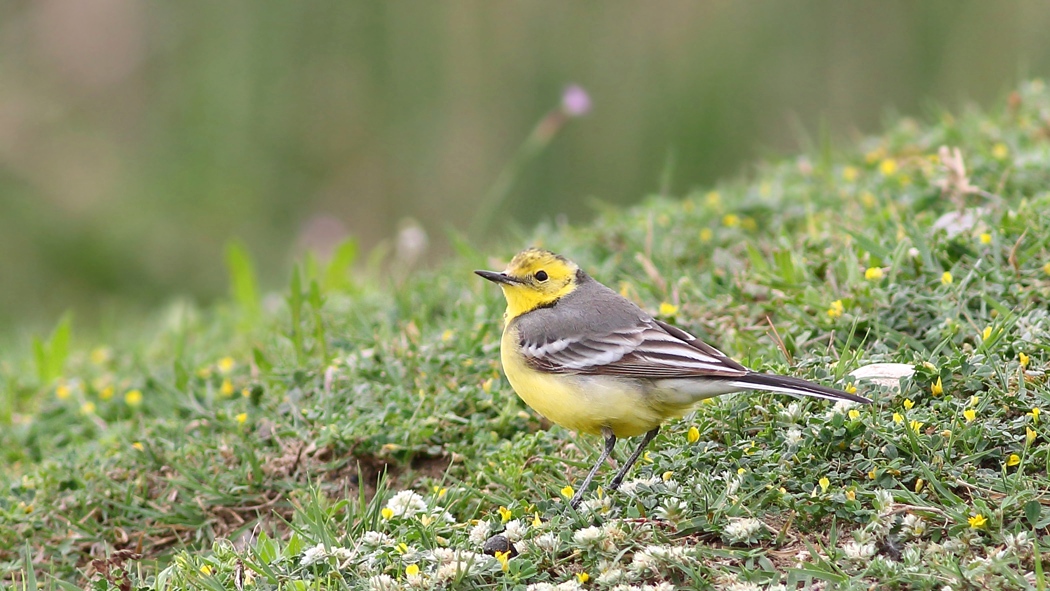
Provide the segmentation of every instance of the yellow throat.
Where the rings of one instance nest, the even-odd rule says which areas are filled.
[[[499,284],[507,301],[505,317],[506,322],[533,310],[551,305],[559,299],[576,289],[578,266],[565,258],[542,249],[531,248],[521,252],[514,257],[502,273],[479,271],[478,274]]]

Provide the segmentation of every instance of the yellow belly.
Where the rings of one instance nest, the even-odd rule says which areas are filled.
[[[536,411],[553,422],[569,429],[599,435],[603,427],[609,427],[617,437],[629,437],[642,434],[656,427],[669,417],[682,414],[665,408],[657,410],[649,401],[641,381],[605,376],[588,376],[545,373],[528,367],[523,357],[517,351],[517,336],[513,326],[505,330],[501,343],[501,360],[508,380],[520,398]]]

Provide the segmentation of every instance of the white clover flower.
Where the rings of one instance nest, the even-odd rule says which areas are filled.
[[[576,578],[572,578],[559,584],[555,586],[555,591],[582,591],[583,587],[577,580]]]
[[[796,422],[802,415],[801,405],[797,402],[792,402],[782,411],[782,415],[789,421]]]
[[[306,567],[322,561],[328,557],[328,552],[322,542],[318,544],[306,549],[300,554],[300,562],[301,566]]]
[[[620,493],[632,496],[636,496],[639,488],[642,487],[649,489],[651,489],[662,480],[659,477],[654,475],[647,478],[635,478],[623,484],[619,489]]]
[[[368,531],[363,534],[360,539],[361,545],[370,548],[394,546],[394,539],[385,533],[374,531]]]
[[[925,520],[920,516],[913,514],[908,514],[903,519],[903,529],[906,534],[913,538],[920,538],[925,533],[927,525]]]
[[[559,546],[559,540],[553,533],[545,533],[536,537],[532,541],[533,545],[539,549],[546,552],[554,552],[558,550]]]
[[[889,490],[881,489],[875,492],[875,498],[873,504],[875,508],[881,512],[889,511],[894,501],[892,494]]]
[[[432,581],[421,572],[413,575],[406,575],[406,579],[407,586],[411,589],[427,589],[432,588]]]
[[[803,434],[801,430],[797,428],[791,428],[787,433],[785,437],[786,442],[790,445],[796,445],[800,443],[803,438]]]
[[[403,490],[394,495],[386,504],[386,508],[390,509],[395,517],[409,517],[421,513],[427,513],[428,507],[423,497],[414,491],[410,490]]]
[[[874,543],[861,543],[851,540],[842,547],[843,551],[847,559],[855,561],[864,561],[869,559],[874,556],[876,552],[876,548]]]
[[[667,582],[663,582],[653,585],[647,584],[642,586],[642,591],[675,591],[674,587],[671,583]]]
[[[586,548],[597,548],[604,540],[605,534],[603,530],[594,526],[589,527],[576,531],[573,535],[574,541],[579,545]]]
[[[762,529],[763,525],[760,520],[753,518],[730,518],[730,522],[725,528],[722,535],[731,543],[748,541]]]
[[[1005,548],[1011,553],[1020,557],[1024,557],[1031,553],[1033,545],[1027,531],[1022,531],[1017,534],[1004,534]]]
[[[368,581],[370,591],[397,591],[400,587],[396,580],[395,580],[390,576],[385,574],[382,574],[371,577]]]
[[[659,507],[655,511],[656,515],[662,519],[674,522],[683,518],[687,512],[688,506],[686,502],[682,500],[672,498],[667,500]]]
[[[530,584],[526,587],[526,591],[555,591],[556,587],[552,584],[547,582],[543,582],[541,583],[536,583]]]
[[[505,530],[503,534],[510,542],[514,542],[522,540],[527,532],[528,528],[520,519],[515,519],[505,523]]]
[[[631,564],[629,568],[633,572],[643,576],[656,574],[659,569],[659,562],[649,550],[649,547],[635,553]]]
[[[743,479],[741,475],[727,471],[723,472],[723,478],[726,482],[726,492],[727,496],[732,496],[736,494],[741,486]]]
[[[613,585],[621,582],[625,580],[626,576],[622,569],[613,567],[615,568],[610,568],[601,573],[595,580],[599,585]]]
[[[486,521],[481,521],[471,529],[468,537],[470,541],[476,544],[482,544],[491,537],[492,527],[490,523]]]
[[[579,509],[580,513],[603,513],[608,512],[611,508],[611,497],[607,496],[602,496],[604,497],[591,499],[581,502]]]

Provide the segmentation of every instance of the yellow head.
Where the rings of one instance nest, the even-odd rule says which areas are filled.
[[[506,320],[510,320],[520,315],[542,307],[549,306],[576,288],[579,268],[576,264],[556,254],[542,249],[530,248],[521,252],[514,257],[503,272],[485,271],[474,271],[480,276],[499,284],[503,291],[507,302]]]

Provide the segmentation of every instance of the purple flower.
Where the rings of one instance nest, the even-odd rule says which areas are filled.
[[[563,112],[570,117],[577,117],[585,115],[591,110],[591,100],[587,92],[581,86],[573,84],[567,87],[563,93],[561,105]]]

